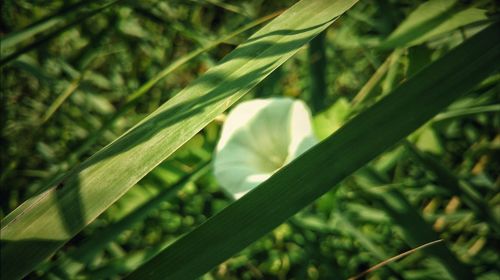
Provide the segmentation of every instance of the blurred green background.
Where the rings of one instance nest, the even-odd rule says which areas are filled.
[[[0,217],[4,217],[24,201],[45,188],[67,171],[96,152],[150,113],[221,59],[267,20],[292,5],[295,1],[224,1],[220,0],[162,1],[6,1],[1,2],[1,138]],[[500,75],[496,73],[403,142],[345,180],[338,189],[330,192],[260,240],[212,270],[204,279],[344,279],[355,275],[384,260],[424,243],[443,238],[446,246],[425,249],[370,273],[367,279],[453,279],[446,269],[472,271],[480,279],[500,279],[500,133]],[[499,17],[498,3],[494,1],[406,1],[372,0],[360,2],[260,84],[246,98],[288,96],[306,100],[313,112],[317,135],[325,137],[431,62]],[[142,180],[103,214],[30,275],[27,279],[117,279],[135,269],[163,248],[231,203],[213,177],[209,163],[220,132],[222,118],[213,122]]]

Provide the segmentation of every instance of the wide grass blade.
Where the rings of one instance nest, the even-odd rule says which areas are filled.
[[[121,105],[119,109],[106,119],[100,128],[92,133],[81,145],[68,156],[66,161],[60,165],[65,166],[72,165],[95,144],[98,140],[102,139],[103,135],[108,132],[119,119],[136,105],[137,102],[159,82],[180,68],[200,55],[212,49],[226,41],[239,35],[279,15],[282,11],[278,11],[257,19],[214,41],[185,55],[174,61],[128,96],[125,102]],[[57,177],[59,174],[55,174]]]
[[[353,172],[415,130],[442,110],[454,100],[470,90],[498,67],[500,60],[500,24],[495,24],[470,39],[418,73],[379,102],[354,118],[328,138],[276,173],[268,180],[174,243],[157,256],[130,275],[127,279],[191,279],[201,275],[258,239],[319,197]]]
[[[104,211],[150,171],[174,152],[204,127],[294,54],[315,36],[326,28],[356,2],[355,0],[303,0],[286,11],[251,37],[231,53],[218,65],[213,68],[130,130],[70,172],[49,189],[27,201],[17,208],[2,221],[1,250],[1,275],[8,279],[20,278],[29,272]]]

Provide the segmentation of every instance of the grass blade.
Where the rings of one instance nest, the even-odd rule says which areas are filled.
[[[176,60],[166,67],[131,94],[127,98],[124,104],[104,122],[102,126],[83,142],[80,147],[68,156],[68,161],[62,165],[67,165],[72,164],[92,147],[105,133],[109,131],[116,121],[131,109],[139,99],[152,89],[157,83],[190,61],[202,54],[224,42],[279,15],[283,11],[278,11],[255,20],[244,26],[203,47],[195,50]]]
[[[380,82],[383,77],[387,72],[390,68],[394,62],[394,58],[399,54],[400,50],[396,50],[392,53],[391,53],[375,72],[354,97],[351,103],[354,108],[361,107],[360,105],[365,101],[374,90],[374,89]]]
[[[310,78],[310,89],[309,96],[311,107],[312,112],[315,113],[320,111],[324,109],[326,100],[327,92],[327,85],[326,80],[327,76],[326,69],[327,62],[325,41],[326,31],[320,34],[310,42],[309,50]]]
[[[357,1],[351,0],[330,1],[304,0],[296,4],[253,35],[248,41],[241,45],[214,67],[126,133],[71,171],[52,187],[25,202],[11,213],[2,222],[1,249],[1,274],[7,278],[14,279],[24,276],[99,215],[156,166],[168,157],[220,114],[294,54],[315,36],[326,28]]]
[[[48,121],[64,102],[69,96],[77,90],[81,82],[84,77],[84,71],[82,71],[82,72],[79,76],[72,80],[70,84],[68,86],[54,101],[49,107],[43,116],[40,124],[42,124]]]
[[[455,30],[460,27],[479,22],[483,22],[487,20],[486,11],[471,7],[466,9],[460,10],[457,0],[432,0],[422,4],[405,19],[380,47],[382,48],[405,47],[420,44],[441,34]]]
[[[70,259],[64,260],[66,261],[59,265],[62,267],[69,266],[72,268],[71,274],[65,276],[69,278],[74,277],[77,272],[86,264],[92,261],[108,244],[114,240],[123,232],[144,219],[154,210],[158,208],[161,203],[166,201],[173,196],[188,183],[193,182],[206,173],[210,168],[209,162],[204,162],[191,173],[182,178],[170,187],[163,190],[151,199],[147,201],[132,212],[120,220],[108,226],[99,232],[92,238],[88,239],[85,243],[71,252]]]
[[[459,118],[465,116],[484,113],[496,113],[500,112],[500,104],[493,104],[495,105],[490,105],[473,107],[460,109],[451,110],[446,112],[441,113],[434,118],[433,121],[436,122],[447,120],[455,118]]]
[[[190,279],[201,275],[258,239],[322,195],[336,184],[425,123],[456,99],[471,89],[499,67],[500,55],[500,24],[497,23],[484,30],[424,69],[396,89],[385,98],[354,118],[328,138],[277,172],[268,180],[174,243],[157,256],[130,275],[127,279]]]
[[[28,52],[33,50],[44,44],[57,37],[71,28],[77,25],[81,24],[81,22],[99,13],[118,2],[122,0],[114,0],[95,9],[80,15],[78,17],[53,31],[16,51],[5,56],[0,59],[0,67],[4,66],[21,55]]]
[[[440,240],[436,240],[422,245],[407,251],[396,256],[390,258],[384,261],[373,266],[359,274],[355,276],[348,279],[349,280],[354,280],[359,279],[373,271],[374,271],[390,263],[402,258],[419,250],[443,241],[441,238]]]
[[[52,27],[60,22],[65,21],[67,17],[82,6],[89,4],[94,1],[81,1],[64,7],[57,12],[37,21],[22,29],[8,34],[2,38],[2,48],[5,49],[9,48],[38,34]]]

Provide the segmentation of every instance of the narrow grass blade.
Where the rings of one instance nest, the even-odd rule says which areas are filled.
[[[201,275],[258,239],[319,197],[350,174],[415,130],[442,110],[454,100],[471,89],[498,68],[500,60],[500,24],[495,24],[484,30],[424,69],[396,89],[385,98],[354,118],[328,138],[277,172],[269,179],[189,233],[184,236],[146,264],[131,274],[127,279],[191,279]]]
[[[247,11],[245,11],[245,9],[239,6],[227,3],[222,2],[224,1],[216,0],[204,0],[207,2],[220,7],[228,11],[230,11],[234,13],[239,14],[246,16],[248,16]]]
[[[137,90],[130,95],[127,99],[127,103],[133,102],[146,93],[156,84],[161,80],[184,64],[190,61],[194,58],[203,53],[239,35],[244,32],[261,24],[279,15],[283,11],[278,11],[260,18],[247,24],[228,34],[224,36],[219,39],[212,42],[201,48],[195,50],[175,61],[168,66],[144,84]]]
[[[368,274],[388,264],[404,257],[417,251],[433,245],[443,241],[441,238],[440,240],[436,240],[422,245],[407,251],[396,256],[390,258],[376,265],[371,267],[367,270],[353,277],[351,277],[347,280],[355,280],[359,279]]]
[[[79,86],[84,76],[84,72],[82,72],[77,78],[73,79],[66,89],[59,95],[49,107],[45,113],[42,118],[41,123],[42,124],[48,121],[56,111],[72,93],[74,93]]]
[[[41,19],[35,22],[20,30],[10,33],[6,35],[1,39],[2,43],[2,48],[7,49],[40,33],[45,31],[53,26],[65,21],[69,15],[70,15],[81,7],[95,1],[81,1],[64,7],[57,12]]]
[[[121,275],[129,273],[133,271],[153,257],[159,252],[169,245],[172,241],[164,241],[149,247],[144,250],[136,252],[132,252],[121,258],[106,263],[101,266],[81,275],[83,279],[105,279],[116,278],[117,275]]]
[[[71,28],[77,25],[81,24],[81,22],[99,13],[118,2],[123,0],[114,0],[95,9],[91,11],[83,13],[76,18],[62,26],[38,39],[22,48],[1,58],[0,61],[0,67],[4,66],[21,55],[28,52],[33,50],[44,44],[57,37]]]
[[[396,56],[398,56],[401,50],[396,50],[391,53],[370,78],[354,97],[352,101],[353,110],[360,106],[364,101],[364,100],[368,98],[373,91],[375,87],[379,84],[383,77],[387,72],[393,64]]]
[[[500,112],[500,104],[496,104],[492,105],[489,105],[472,107],[452,110],[438,114],[432,121],[437,122],[451,119],[456,118],[472,115],[484,113],[496,113]]]
[[[381,247],[377,245],[369,238],[355,227],[349,220],[347,217],[346,217],[340,212],[333,214],[338,220],[341,226],[340,227],[355,238],[357,242],[358,242],[379,260],[383,260],[389,258],[385,252]]]
[[[327,62],[325,42],[326,32],[320,34],[310,42],[309,50],[310,78],[310,89],[309,96],[311,108],[313,114],[320,111],[325,108],[326,102],[327,91],[326,74],[326,70]]]
[[[1,250],[1,274],[7,278],[16,280],[29,272],[104,211],[149,172],[195,135],[204,127],[294,54],[353,5],[356,0],[303,0],[286,11],[256,33],[222,60],[220,64],[214,67],[126,133],[71,171],[55,185],[42,193],[29,199],[11,213],[2,221]]]

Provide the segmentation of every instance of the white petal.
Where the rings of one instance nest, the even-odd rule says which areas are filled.
[[[223,127],[221,137],[217,146],[214,163],[214,171],[216,178],[223,188],[230,193],[237,199],[262,182],[266,180],[276,171],[312,146],[318,142],[313,135],[310,112],[304,102],[286,98],[271,98],[269,99],[257,99],[240,103],[229,113]]]
[[[311,114],[306,104],[302,101],[295,101],[292,108],[291,118],[290,123],[291,127],[290,128],[291,142],[288,149],[289,157],[286,162],[287,163],[291,161],[306,151],[317,143],[318,141],[314,135],[312,124],[312,120]]]

